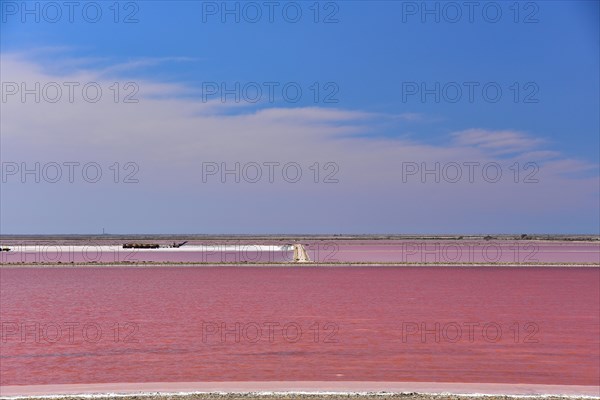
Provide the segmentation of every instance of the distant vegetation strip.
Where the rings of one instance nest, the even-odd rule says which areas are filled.
[[[181,261],[120,261],[118,262],[67,262],[63,263],[59,262],[16,262],[0,263],[0,267],[51,266],[65,267],[122,266],[211,266],[219,267],[222,266],[242,266],[246,267],[259,266],[277,266],[302,268],[325,267],[337,267],[370,266],[376,267],[381,266],[397,267],[408,266],[421,266],[425,267],[434,266],[463,267],[577,267],[600,267],[600,263],[569,263],[535,262],[518,263],[512,262],[463,262],[459,263],[443,262],[332,262],[322,262],[316,261],[309,264],[301,264],[294,262],[207,262]]]

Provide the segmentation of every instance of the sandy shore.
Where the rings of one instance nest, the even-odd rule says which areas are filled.
[[[45,398],[67,397],[72,398],[104,398],[125,397],[129,399],[147,398],[192,400],[215,399],[229,400],[234,399],[336,399],[349,398],[372,399],[405,399],[410,400],[431,399],[480,398],[484,396],[488,398],[525,398],[530,396],[549,398],[600,398],[600,386],[491,383],[427,382],[317,381],[241,381],[237,382],[155,382],[133,383],[77,384],[51,385],[8,386],[0,386],[0,398],[28,397]]]
[[[119,396],[118,399],[131,400],[147,400],[150,398],[153,400],[288,400],[292,399],[311,400],[341,400],[345,399],[368,400],[463,400],[477,399],[481,400],[483,396],[459,395],[438,395],[416,394],[388,394],[384,393],[372,394],[255,394],[251,393],[245,394],[227,394],[209,393],[207,394],[172,395],[164,394],[140,395],[133,395]],[[555,396],[485,396],[484,399],[495,400],[530,400],[533,398],[542,398],[546,400],[582,399],[588,399],[591,397]],[[64,397],[37,397],[41,400],[50,399],[54,400],[61,399],[84,400],[89,400],[90,396],[66,396]],[[99,400],[114,400],[116,396],[94,396],[93,398]]]

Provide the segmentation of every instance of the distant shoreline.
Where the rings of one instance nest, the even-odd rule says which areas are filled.
[[[575,241],[588,242],[600,242],[600,235],[573,235],[551,234],[490,234],[468,235],[425,235],[403,234],[369,234],[363,235],[337,234],[255,234],[152,234],[29,234],[0,234],[0,241],[11,240],[75,240],[79,241],[92,240],[180,240],[217,241],[240,240],[325,240],[356,240],[369,241],[392,240],[485,240],[504,241],[508,240],[531,241],[562,241],[571,242]]]
[[[126,263],[122,262],[90,263],[79,262],[75,263],[0,263],[0,268],[19,268],[23,267],[34,268],[46,268],[50,267],[63,268],[115,267],[124,268],[142,268],[146,267],[159,268],[184,267],[193,268],[217,268],[221,267],[258,268],[271,268],[280,267],[300,269],[329,268],[374,267],[381,267],[400,268],[404,267],[427,268],[439,267],[460,268],[496,268],[500,267],[507,268],[600,268],[600,264],[594,263],[489,263],[482,262],[464,263],[428,263],[416,262],[412,263],[392,262],[339,262],[333,263],[315,262],[308,264],[302,264],[290,262],[286,263],[275,262],[269,263],[231,262],[224,263],[214,262],[148,262],[134,262]]]

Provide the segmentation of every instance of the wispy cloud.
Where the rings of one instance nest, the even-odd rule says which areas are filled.
[[[98,71],[100,76],[112,76],[117,73],[136,71],[144,68],[156,66],[167,63],[194,62],[199,61],[200,59],[188,57],[155,57],[153,58],[147,58],[135,59],[125,62],[111,65]]]
[[[522,132],[510,130],[505,130],[497,131],[482,129],[470,129],[465,131],[456,132],[452,134],[457,145],[462,146],[471,146],[492,152],[499,155],[506,154],[524,152],[534,149],[544,143],[544,140],[532,137]]]

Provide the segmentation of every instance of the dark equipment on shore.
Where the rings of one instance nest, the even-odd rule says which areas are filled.
[[[123,243],[123,248],[128,249],[134,248],[139,249],[156,249],[160,247],[159,244],[138,243],[137,243],[125,243],[124,245]]]

